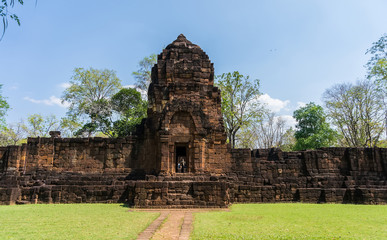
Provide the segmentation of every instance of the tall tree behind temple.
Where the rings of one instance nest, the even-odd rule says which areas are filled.
[[[336,85],[331,88],[326,90],[323,96],[328,115],[329,116],[343,138],[343,145],[349,147],[373,147],[377,145],[383,131],[383,98],[374,83],[369,81],[362,81],[355,85],[349,84],[340,84]]]
[[[157,61],[157,56],[156,54],[152,54],[151,56],[145,57],[138,63],[139,68],[138,70],[132,73],[136,81],[136,87],[144,91],[147,91],[150,83],[151,81],[151,72],[152,68]]]
[[[322,107],[313,103],[309,103],[304,107],[299,108],[298,110],[294,111],[293,116],[297,121],[296,129],[297,129],[295,133],[296,143],[294,147],[295,150],[316,149],[316,148],[333,146],[336,142],[336,132],[330,128],[326,120],[326,115],[324,112]]]
[[[365,52],[373,55],[366,65],[368,69],[368,73],[367,78],[374,81],[377,87],[375,91],[378,91],[382,101],[384,110],[384,120],[385,136],[387,141],[387,34],[385,34],[376,42],[374,42],[372,47]]]
[[[284,138],[287,131],[286,126],[286,122],[282,118],[277,116],[273,113],[268,110],[263,111],[260,119],[252,122],[249,126],[241,128],[237,135],[237,147],[247,148],[254,149],[261,148],[259,149],[278,148],[282,148],[284,142],[288,140]]]
[[[52,131],[56,131],[60,130],[60,124],[59,120],[54,116],[56,115],[43,116],[39,114],[33,114],[28,117],[27,121],[27,125],[25,125],[25,131],[27,132],[27,136],[30,137],[50,137],[49,132]]]
[[[10,107],[4,96],[3,98],[1,91],[2,86],[0,83],[0,129],[4,128],[5,126],[5,117],[6,113]]]
[[[62,97],[62,102],[69,102],[70,104],[68,114],[70,117],[83,118],[89,122],[84,125],[84,128],[88,131],[89,136],[98,129],[97,121],[102,118],[111,114],[111,109],[109,105],[109,100],[114,94],[118,92],[121,87],[121,80],[116,75],[115,71],[106,69],[100,70],[91,68],[87,69],[81,68],[74,68],[74,74],[70,82],[71,86],[66,89]]]
[[[229,142],[233,149],[236,145],[236,137],[238,132],[242,127],[245,128],[249,126],[253,121],[258,121],[262,113],[262,108],[256,99],[260,96],[259,85],[259,80],[250,81],[248,76],[245,77],[235,70],[233,73],[227,73],[217,76],[217,86],[220,88],[222,97],[222,112],[227,135]]]

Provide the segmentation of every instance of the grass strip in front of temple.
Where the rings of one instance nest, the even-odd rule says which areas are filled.
[[[39,204],[35,205],[30,205],[0,206],[0,239],[136,239],[138,234],[144,230],[151,222],[159,216],[159,213],[137,212],[129,212],[129,208],[119,204]]]
[[[322,204],[281,203],[277,204],[236,204],[232,206],[230,212],[204,212],[195,214],[194,229],[191,235],[191,239],[387,239],[387,205],[358,205],[336,204]]]

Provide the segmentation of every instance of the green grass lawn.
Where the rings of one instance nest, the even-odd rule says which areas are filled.
[[[232,206],[230,212],[207,212],[195,214],[194,229],[191,235],[191,239],[387,239],[387,205],[362,205],[318,204],[237,204]]]
[[[119,204],[55,204],[47,205],[43,204],[41,205],[0,206],[0,239],[136,239],[137,235],[142,231],[155,219],[160,215],[158,213],[132,212],[128,212],[130,209]]]

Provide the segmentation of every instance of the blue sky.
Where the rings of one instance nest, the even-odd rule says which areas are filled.
[[[22,22],[20,28],[12,21],[0,45],[0,82],[3,86],[2,93],[7,99],[12,108],[8,113],[7,122],[12,123],[35,113],[46,115],[54,114],[60,117],[65,116],[66,108],[60,104],[59,99],[75,67],[107,68],[115,70],[124,85],[135,84],[131,73],[136,70],[138,61],[153,53],[159,53],[181,33],[207,53],[214,64],[216,74],[237,70],[241,73],[260,80],[263,99],[273,111],[290,118],[293,112],[300,104],[313,101],[320,104],[323,91],[337,83],[354,82],[364,77],[366,72],[363,66],[370,59],[364,52],[387,31],[387,1],[380,0],[358,1],[332,1],[328,0],[282,1],[269,0],[265,1],[209,1],[140,1],[38,0],[36,8],[35,1],[29,0],[24,6],[13,9],[14,13],[18,14]]]

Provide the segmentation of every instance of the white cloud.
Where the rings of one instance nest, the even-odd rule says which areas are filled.
[[[278,112],[285,108],[290,102],[289,100],[285,100],[285,101],[278,99],[272,98],[267,94],[262,94],[258,99],[260,102],[265,104],[267,109],[271,110],[273,112]]]
[[[305,107],[306,105],[306,103],[300,101],[298,102],[297,103],[297,108]]]
[[[66,108],[70,106],[70,103],[66,102],[64,102],[62,103],[61,99],[54,96],[52,96],[48,99],[39,100],[28,97],[24,97],[25,100],[38,104],[43,104],[47,105],[52,106],[56,105],[61,107]]]
[[[66,89],[70,87],[71,85],[71,83],[67,82],[63,82],[65,83],[61,83],[59,86],[62,88]]]
[[[283,115],[275,117],[276,119],[276,121],[279,117],[283,119],[286,123],[287,127],[290,127],[295,128],[295,127],[297,123],[296,119],[294,118],[290,115]]]

